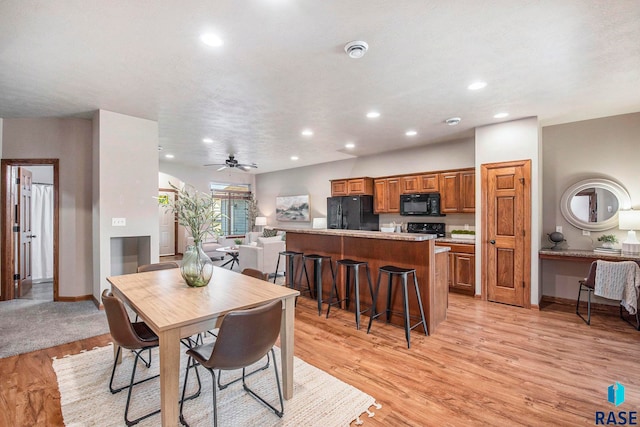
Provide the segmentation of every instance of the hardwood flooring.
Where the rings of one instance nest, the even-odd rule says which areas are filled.
[[[304,298],[298,300],[295,326],[296,356],[367,392],[383,405],[373,418],[363,416],[364,426],[523,426],[595,425],[595,411],[636,411],[640,409],[640,370],[638,364],[640,333],[613,314],[595,312],[590,327],[574,314],[574,307],[548,303],[541,311],[528,310],[476,300],[467,296],[451,294],[447,319],[433,336],[427,337],[413,331],[411,349],[407,349],[402,328],[375,322],[370,335],[365,334],[368,317],[364,316],[361,330],[357,332],[353,313],[333,309],[329,319],[317,315],[315,302]],[[108,344],[109,334],[0,360],[0,426],[62,426],[56,378],[51,366],[51,358]],[[607,387],[617,381],[626,386],[626,401],[618,407],[607,402]]]

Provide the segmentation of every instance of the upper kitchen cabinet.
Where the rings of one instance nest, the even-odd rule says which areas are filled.
[[[475,168],[467,169],[440,173],[440,177],[439,181],[441,198],[441,213],[475,213]]]
[[[374,200],[374,213],[378,214],[381,213],[400,213],[400,199],[401,179],[397,177],[387,178],[376,179],[374,182],[375,191]]]
[[[439,176],[436,172],[430,174],[425,174],[407,175],[401,177],[401,194],[427,193],[432,192],[439,192]]]
[[[361,195],[373,195],[373,179],[368,177],[363,177],[359,178],[353,178],[347,179],[331,180],[331,195],[334,196]]]

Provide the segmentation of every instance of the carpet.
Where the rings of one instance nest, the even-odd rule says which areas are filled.
[[[46,302],[34,300],[21,300],[17,299],[0,303],[0,359],[11,356],[104,334],[110,332],[104,311],[98,310],[92,301],[68,302]]]
[[[320,426],[324,427],[347,426],[355,419],[358,424],[362,423],[361,414],[371,417],[375,414],[368,408],[379,407],[374,398],[296,357],[294,361],[294,398],[285,401],[284,417],[280,418],[244,391],[240,381],[218,392],[218,426]],[[113,345],[53,360],[53,367],[57,376],[61,399],[62,414],[66,426],[122,426],[127,390],[111,395],[108,386],[113,362]],[[212,425],[211,374],[199,367],[202,384],[202,393],[198,398],[185,402],[184,417],[191,426]],[[159,379],[153,379],[134,388],[129,416],[132,419],[159,408]],[[247,385],[273,403],[278,402],[273,368],[271,367],[247,378]],[[114,386],[128,384],[134,357],[131,352],[126,351],[121,365],[117,368]],[[157,373],[159,359],[157,353],[153,355],[153,366],[147,370],[140,363],[136,375],[136,379]],[[156,426],[160,424],[160,413],[140,422],[139,426]],[[225,371],[222,377],[225,382],[238,376],[241,371]],[[193,369],[189,376],[189,390],[195,390],[195,377]],[[181,363],[181,387],[183,382],[186,357],[183,351]],[[279,370],[280,366],[279,349],[275,347]],[[256,366],[262,366],[265,361],[260,361]]]

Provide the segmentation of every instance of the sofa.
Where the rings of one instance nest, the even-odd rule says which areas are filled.
[[[281,262],[277,273],[276,266],[278,260],[279,252],[286,250],[286,242],[282,239],[282,235],[278,235],[274,237],[257,237],[256,243],[243,244],[238,247],[239,253],[239,266],[241,271],[245,268],[253,268],[268,274],[279,273],[284,273],[285,269],[285,263]]]
[[[224,252],[217,252],[216,249],[224,247],[235,246],[234,238],[228,238],[224,236],[219,237],[211,237],[205,240],[202,245],[203,250],[210,258],[215,259],[220,259],[224,258],[225,254]],[[185,252],[188,245],[193,245],[193,238],[190,236],[186,237]]]

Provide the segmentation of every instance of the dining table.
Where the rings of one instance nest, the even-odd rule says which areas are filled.
[[[176,426],[179,421],[179,399],[180,339],[216,328],[222,318],[231,311],[250,308],[281,299],[283,307],[280,336],[283,398],[289,399],[293,397],[294,320],[295,299],[299,291],[258,279],[219,267],[215,267],[212,278],[207,286],[196,288],[189,287],[182,277],[179,268],[113,276],[106,278],[112,287],[112,292],[132,308],[159,338],[161,416],[162,426]]]

